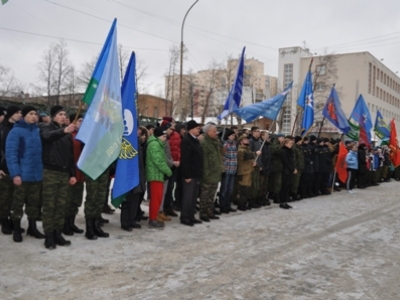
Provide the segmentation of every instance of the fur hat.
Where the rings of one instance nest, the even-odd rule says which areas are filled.
[[[24,117],[31,111],[37,111],[35,107],[31,106],[28,106],[24,107],[21,111],[22,117]]]
[[[248,137],[244,134],[242,135],[238,138],[238,143],[241,143],[244,139],[248,139]]]
[[[56,105],[52,107],[50,111],[51,117],[55,117],[59,112],[64,111],[64,108],[63,107],[59,105]]]

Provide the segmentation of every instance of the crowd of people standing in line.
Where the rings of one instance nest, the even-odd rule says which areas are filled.
[[[276,203],[283,209],[293,208],[289,203],[307,198],[330,194],[334,189],[340,191],[341,187],[334,184],[337,180],[334,171],[340,140],[314,137],[286,136],[279,133],[273,136],[257,127],[239,132],[235,125],[219,133],[215,124],[200,125],[193,119],[184,124],[175,122],[172,117],[164,117],[160,123],[138,128],[139,185],[130,191],[121,205],[120,226],[125,231],[141,228],[140,221],[148,219],[148,227],[162,230],[166,222],[179,215],[181,225],[191,226],[220,219],[220,215],[258,208]],[[2,233],[13,236],[14,242],[22,242],[21,219],[25,210],[29,225],[26,234],[44,240],[45,248],[51,249],[72,244],[63,235],[83,234],[89,240],[110,237],[101,227],[109,221],[102,217],[102,212],[113,213],[108,204],[109,187],[113,173],[113,165],[94,181],[80,172],[76,165],[84,145],[75,138],[83,119],[81,115],[67,115],[63,107],[56,105],[51,108],[49,116],[43,114],[39,116],[34,106],[0,108],[0,191],[0,220]],[[348,170],[347,182],[341,184],[352,194],[354,187],[361,188],[378,185],[391,179],[400,180],[400,170],[390,163],[390,150],[386,147],[370,147],[347,140],[346,145],[348,152],[346,159]],[[82,202],[85,187],[86,195],[84,206],[86,230],[76,227],[75,220]],[[149,217],[145,216],[141,207],[146,191],[149,199]],[[36,226],[41,220],[44,234]]]

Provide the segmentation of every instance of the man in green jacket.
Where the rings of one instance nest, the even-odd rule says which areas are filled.
[[[201,143],[204,165],[203,176],[200,188],[201,192],[200,199],[200,219],[207,223],[212,219],[216,220],[220,218],[214,215],[214,202],[213,200],[217,191],[218,184],[221,180],[222,173],[224,169],[222,157],[222,147],[218,140],[218,135],[216,126],[208,123],[203,129],[205,136]]]

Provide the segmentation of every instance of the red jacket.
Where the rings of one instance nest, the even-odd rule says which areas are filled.
[[[75,139],[77,132],[73,132],[75,133],[72,133],[73,143],[73,147],[74,161],[76,168],[75,175],[78,183],[81,183],[85,181],[85,178],[83,173],[78,169],[77,164],[78,161],[82,151],[82,143],[79,141]]]
[[[173,131],[168,141],[170,146],[171,154],[173,161],[175,161],[180,162],[181,156],[181,138],[180,134],[175,131]]]

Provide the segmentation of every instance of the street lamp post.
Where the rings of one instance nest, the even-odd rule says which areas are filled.
[[[181,28],[181,34],[180,53],[180,84],[179,99],[180,103],[179,104],[181,117],[183,117],[183,116],[182,109],[183,111],[182,102],[182,85],[183,61],[183,54],[184,48],[183,37],[183,33],[185,21],[187,16],[190,11],[199,0],[196,0],[189,8],[184,17]]]

